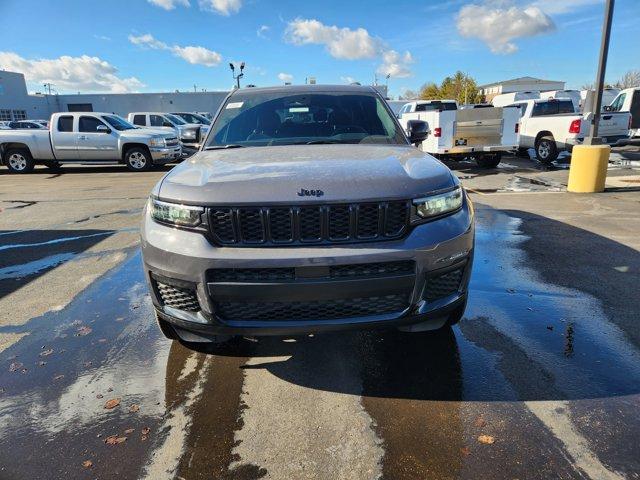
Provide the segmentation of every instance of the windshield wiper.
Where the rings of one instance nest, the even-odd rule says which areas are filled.
[[[321,144],[331,144],[344,143],[338,140],[312,140],[304,143],[308,145]]]
[[[225,149],[236,148],[247,148],[243,145],[237,144],[226,144],[228,145],[210,146],[206,147],[205,150]]]

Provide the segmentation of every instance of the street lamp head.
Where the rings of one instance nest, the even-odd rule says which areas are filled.
[[[243,70],[245,66],[245,62],[243,61],[240,66],[240,70],[242,71]]]
[[[231,70],[234,71],[235,69],[235,67],[233,63],[231,61],[229,64]]]

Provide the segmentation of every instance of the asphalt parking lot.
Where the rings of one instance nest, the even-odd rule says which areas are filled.
[[[466,317],[453,329],[427,335],[381,331],[223,342],[195,352],[165,339],[157,329],[141,272],[137,228],[147,194],[165,170],[136,174],[119,167],[65,168],[61,173],[40,169],[32,175],[11,175],[0,169],[0,478],[366,479],[488,479],[629,479],[640,478],[640,294],[640,182],[640,156],[627,150],[616,153],[608,191],[594,196],[565,193],[567,168],[543,169],[530,159],[509,157],[495,170],[480,170],[472,164],[449,164],[471,192],[477,215],[476,257]]]

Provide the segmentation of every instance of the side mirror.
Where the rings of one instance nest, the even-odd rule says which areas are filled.
[[[99,133],[111,134],[111,129],[104,125],[98,125],[96,128],[96,132]]]
[[[602,107],[602,110],[605,112],[611,112],[612,110],[612,109],[611,105],[606,105]]]
[[[428,136],[430,132],[428,123],[426,121],[418,120],[409,120],[407,123],[407,132],[409,139],[412,144],[418,144],[424,141]]]

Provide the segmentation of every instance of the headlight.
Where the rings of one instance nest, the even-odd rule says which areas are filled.
[[[185,138],[195,138],[196,134],[195,130],[186,130],[182,132],[182,137]]]
[[[201,216],[204,211],[203,207],[197,207],[164,202],[151,198],[149,204],[151,215],[153,219],[162,223],[166,223],[180,226],[195,227],[201,223]]]
[[[414,200],[413,202],[416,207],[416,212],[420,218],[429,218],[439,216],[459,209],[462,205],[463,197],[462,190],[458,185],[454,190],[444,193],[430,196]]]
[[[152,137],[149,144],[152,147],[164,147],[165,145],[165,139],[162,137]]]

